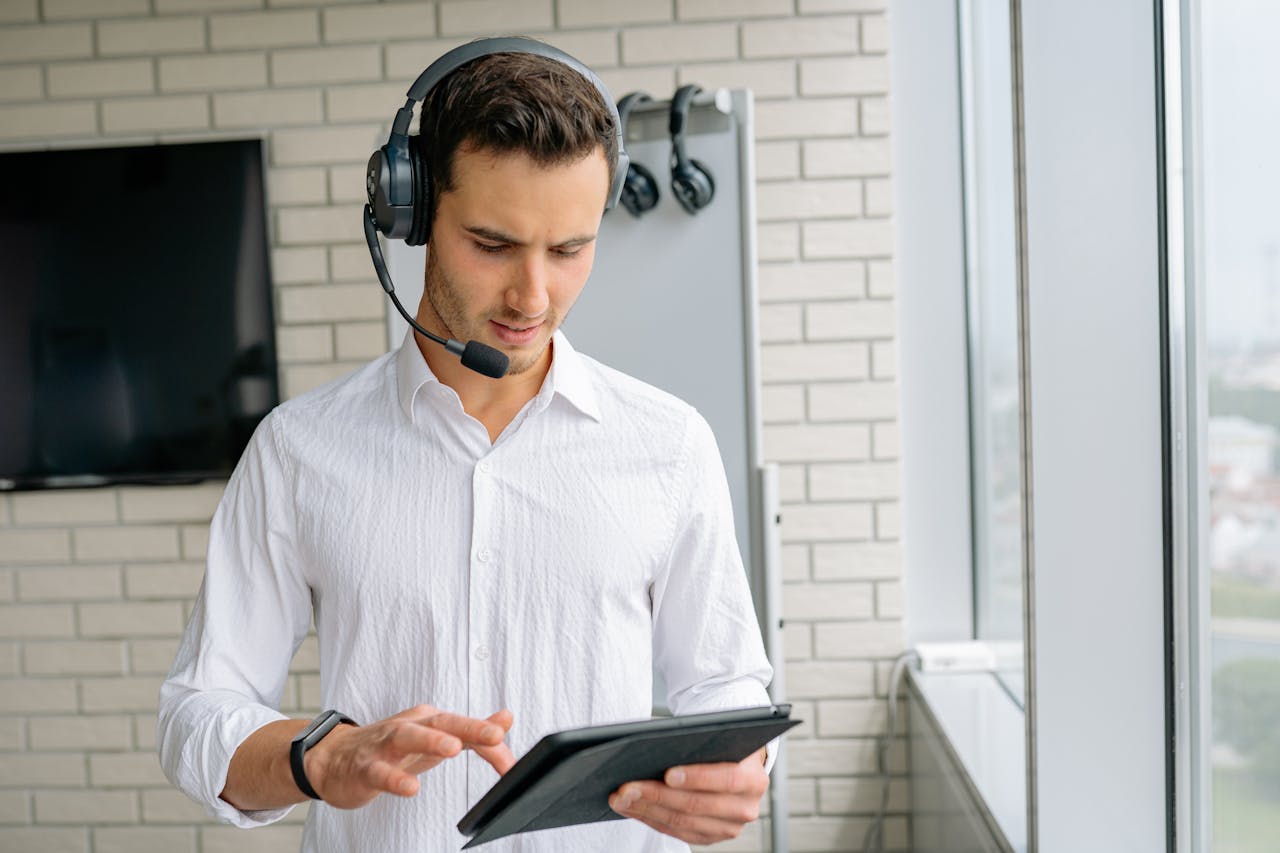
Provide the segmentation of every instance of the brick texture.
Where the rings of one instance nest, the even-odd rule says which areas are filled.
[[[38,0],[3,0],[0,4],[0,23],[14,23],[35,22],[39,20],[40,16]]]
[[[797,18],[786,20],[755,21],[742,24],[742,45],[744,55],[750,57],[843,54],[856,49],[858,34],[857,17],[834,16],[809,19]]]
[[[738,34],[735,26],[727,23],[700,23],[674,26],[662,26],[624,30],[622,44],[623,61],[627,63],[646,64],[736,58],[738,54]]]
[[[30,747],[35,750],[71,750],[75,751],[121,749],[129,748],[132,744],[131,722],[127,716],[53,716],[43,715],[28,722]]]
[[[205,22],[197,17],[161,18],[100,23],[98,27],[98,49],[102,55],[148,55],[157,53],[172,54],[203,50],[205,46]]]
[[[168,57],[162,58],[158,61],[160,89],[170,92],[206,92],[225,89],[255,89],[266,85],[267,79],[266,55],[262,53],[229,53],[220,55]]]
[[[149,12],[149,0],[42,0],[43,15],[47,19],[70,19],[119,16],[129,16],[144,15]]]
[[[0,140],[21,141],[65,137],[80,137],[92,135],[97,131],[97,119],[93,104],[86,102],[69,103],[25,103],[0,106]],[[0,53],[5,49],[0,45]]]
[[[195,853],[197,848],[195,828],[136,827],[120,828],[94,828],[93,835],[94,853]]]
[[[21,101],[38,99],[43,93],[43,82],[41,69],[35,65],[26,67],[0,68],[0,101]]]
[[[213,111],[214,123],[218,128],[261,127],[312,124],[319,122],[323,114],[322,95],[318,89],[267,92],[229,93],[213,95]]]
[[[313,10],[291,10],[240,14],[214,15],[209,20],[212,47],[217,50],[287,46],[318,43],[319,39],[319,15]]]
[[[385,3],[375,6],[370,5],[327,9],[322,12],[322,27],[325,42],[375,42],[385,39],[423,38],[435,36],[435,18],[431,5],[418,3]]]
[[[553,17],[552,0],[444,0],[440,4],[440,32],[445,35],[474,34],[491,34],[497,26],[505,32],[530,33],[551,28]]]
[[[82,523],[110,523],[118,520],[116,494],[109,490],[68,490],[64,491],[40,491],[19,493],[12,496],[13,515],[15,523],[26,526],[59,525]]]
[[[68,63],[52,65],[47,70],[47,85],[49,94],[54,97],[106,96],[124,94],[150,93],[155,89],[154,74],[151,61],[130,59],[82,63]]]
[[[210,123],[208,98],[198,95],[184,95],[111,100],[103,105],[103,127],[107,133],[127,133],[193,130],[208,128]]]
[[[4,57],[6,62],[18,62],[87,57],[93,54],[92,27],[87,24],[51,24],[43,26],[17,26],[0,28],[0,56]]]

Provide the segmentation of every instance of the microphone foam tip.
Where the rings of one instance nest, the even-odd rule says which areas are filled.
[[[461,365],[492,378],[501,378],[507,372],[509,365],[509,359],[504,353],[490,346],[474,341],[468,341],[461,356]]]

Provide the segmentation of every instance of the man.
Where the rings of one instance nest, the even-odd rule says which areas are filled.
[[[653,667],[663,673],[675,714],[766,704],[769,675],[735,542],[725,476],[709,426],[688,405],[575,352],[558,328],[586,282],[618,154],[612,116],[597,87],[561,61],[527,53],[485,55],[450,74],[426,96],[417,144],[433,178],[425,289],[416,320],[436,335],[495,346],[511,359],[507,376],[495,380],[471,371],[417,333],[355,374],[283,404],[264,419],[236,469],[211,526],[207,573],[173,669],[162,690],[158,741],[167,776],[221,820],[245,827],[277,821],[312,788],[320,800],[307,816],[305,851],[436,851],[460,847],[456,821],[540,736],[559,729],[649,716]],[[627,783],[609,801],[627,820],[517,836],[490,844],[492,851],[664,851],[735,837],[755,816],[768,783],[763,751],[739,763],[671,768],[664,781]],[[289,767],[290,744],[309,724],[278,713],[289,662],[314,617],[320,647],[321,701],[363,725],[338,725],[304,753],[300,776]]]

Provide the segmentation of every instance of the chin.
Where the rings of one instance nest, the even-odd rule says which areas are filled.
[[[508,375],[518,375],[526,372],[536,367],[548,351],[550,339],[535,347],[519,347],[514,349],[497,344],[496,348],[505,353],[510,360]]]

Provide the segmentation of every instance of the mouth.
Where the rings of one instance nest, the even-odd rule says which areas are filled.
[[[533,341],[541,330],[543,323],[539,323],[524,327],[519,327],[508,325],[491,320],[490,325],[496,336],[502,343],[515,346],[527,344]]]

